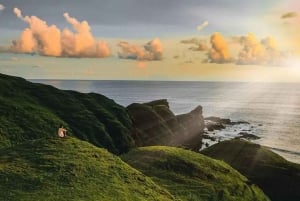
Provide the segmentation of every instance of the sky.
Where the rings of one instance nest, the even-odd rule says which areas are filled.
[[[223,0],[111,0],[88,0],[84,1],[72,0],[0,0],[0,73],[19,76],[30,79],[138,80],[188,80],[211,81],[246,81],[275,82],[300,82],[300,39],[299,35],[300,27],[300,3],[296,0],[259,0],[245,1]]]

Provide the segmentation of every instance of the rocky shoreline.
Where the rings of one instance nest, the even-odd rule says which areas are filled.
[[[230,119],[212,116],[204,118],[205,126],[202,143],[203,144],[202,149],[225,140],[236,139],[243,139],[251,141],[260,139],[260,138],[256,133],[257,128],[258,128],[263,125],[261,124],[255,125],[243,120],[234,121]]]
[[[230,119],[213,116],[203,118],[202,108],[200,105],[190,112],[185,114],[175,115],[170,109],[168,101],[164,99],[143,103],[134,103],[128,106],[127,110],[131,118],[133,125],[133,138],[137,146],[142,146],[163,145],[180,147],[198,152],[200,150],[222,141],[232,139],[245,139],[250,141],[260,139],[260,137],[256,135],[256,128],[262,125],[253,125],[250,123],[242,120],[234,121]]]

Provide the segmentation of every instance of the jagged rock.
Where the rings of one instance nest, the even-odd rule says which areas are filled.
[[[251,124],[249,122],[245,121],[234,121],[233,123],[233,121],[229,124],[233,125],[244,124]]]
[[[245,132],[241,132],[237,135],[241,135],[234,138],[237,139],[241,139],[256,140],[261,138],[257,136],[256,135]]]
[[[128,112],[130,115],[133,123],[134,131],[133,137],[135,140],[137,146],[162,145],[183,146],[193,150],[199,150],[201,147],[202,135],[204,127],[204,120],[202,114],[202,107],[200,106],[197,107],[189,113],[176,116],[170,109],[167,100],[163,99],[141,104],[137,103],[130,104],[127,108]]]
[[[222,124],[217,122],[207,122],[206,125],[205,125],[208,131],[221,130],[225,128],[226,127]]]
[[[216,141],[217,140],[216,137],[211,136],[204,134],[203,137],[203,139],[208,139],[212,141]]]
[[[205,127],[204,119],[202,113],[202,106],[197,106],[196,108],[189,113],[185,114],[177,115],[177,119],[180,124],[185,128],[184,137],[182,140],[183,144],[192,150],[197,151],[201,148],[202,144],[202,137],[203,131]]]
[[[209,117],[207,117],[203,120],[205,120],[218,123],[223,124],[231,124],[231,120],[226,118],[222,118],[213,116]]]

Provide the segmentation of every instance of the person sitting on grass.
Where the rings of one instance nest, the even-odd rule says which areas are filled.
[[[66,137],[66,134],[67,130],[62,126],[64,125],[61,125],[58,130],[58,136],[62,138]]]

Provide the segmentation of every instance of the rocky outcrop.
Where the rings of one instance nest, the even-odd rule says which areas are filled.
[[[132,120],[134,129],[133,136],[137,146],[162,145],[178,146],[185,147],[192,150],[199,150],[201,147],[201,143],[204,126],[204,120],[202,114],[202,107],[200,106],[197,107],[189,113],[176,116],[170,109],[167,100],[163,99],[141,104],[137,103],[134,103],[128,106],[127,108]]]
[[[246,132],[240,132],[237,137],[234,138],[237,139],[242,139],[253,140],[257,140],[261,138],[256,135]]]
[[[221,130],[226,128],[226,126],[230,126],[242,124],[249,124],[249,122],[243,121],[230,121],[232,120],[227,118],[223,118],[212,116],[208,117],[206,117],[204,118],[205,122],[205,128],[207,128],[207,131]]]

